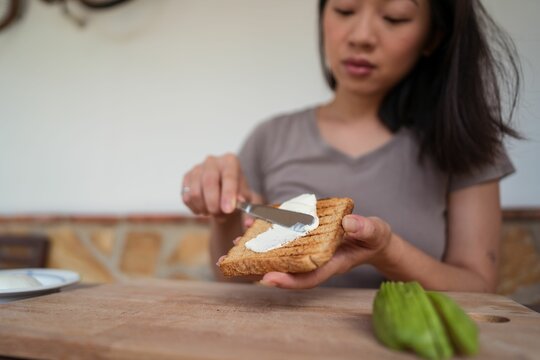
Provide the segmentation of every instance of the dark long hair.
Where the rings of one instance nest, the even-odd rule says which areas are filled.
[[[518,99],[521,71],[515,47],[509,36],[492,20],[479,0],[431,0],[431,34],[441,34],[440,43],[430,56],[422,57],[410,73],[386,95],[379,112],[380,118],[393,133],[403,126],[412,128],[420,143],[420,157],[431,156],[442,171],[455,174],[469,173],[485,165],[493,163],[503,150],[503,135],[522,138],[508,123],[514,112]],[[337,83],[331,72],[325,67],[322,19],[327,0],[319,0],[319,47],[324,74],[329,86],[335,91]]]

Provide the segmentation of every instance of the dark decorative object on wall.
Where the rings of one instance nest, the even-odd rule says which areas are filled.
[[[0,269],[27,268],[39,268],[47,266],[47,259],[49,251],[49,238],[45,235],[4,235],[0,234]]]
[[[78,0],[78,2],[89,8],[96,9],[104,9],[113,7],[130,1],[132,0]],[[67,4],[68,2],[74,0],[42,0],[45,2],[51,4],[56,3],[60,3]]]
[[[88,9],[95,10],[103,10],[115,7],[125,3],[131,2],[133,0],[41,0],[44,2],[50,4],[54,4],[58,3],[61,4],[64,14],[72,20],[78,25],[82,27],[86,24],[85,20],[80,18],[71,12],[68,6],[68,3],[73,3],[77,2]],[[0,31],[4,30],[22,18],[24,12],[27,4],[27,0],[0,0]]]
[[[13,24],[21,18],[26,4],[26,0],[0,0],[0,31],[4,30],[8,27]]]
[[[71,11],[68,3],[72,4],[77,2],[82,5],[86,8],[92,10],[105,10],[131,1],[133,0],[41,0],[49,4],[54,4],[58,3],[61,5],[64,15],[70,19],[74,22],[80,27],[86,26],[86,20]]]
[[[89,8],[96,9],[103,9],[113,7],[130,1],[132,0],[79,0],[80,3]]]

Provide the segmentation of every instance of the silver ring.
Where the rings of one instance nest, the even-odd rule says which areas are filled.
[[[183,195],[189,192],[190,191],[190,187],[188,186],[183,186],[181,190],[181,194]]]

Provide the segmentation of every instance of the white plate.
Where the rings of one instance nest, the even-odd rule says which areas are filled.
[[[58,291],[63,287],[77,283],[80,279],[79,273],[67,270],[40,268],[26,268],[24,269],[0,270],[0,275],[21,274],[31,276],[41,283],[41,285],[26,288],[4,289],[0,289],[0,303],[14,300],[16,298],[24,298]]]

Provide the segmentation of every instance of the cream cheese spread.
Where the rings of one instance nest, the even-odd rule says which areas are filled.
[[[308,214],[313,216],[315,220],[313,224],[306,227],[304,232],[301,233],[279,225],[273,224],[270,229],[251,240],[245,243],[245,247],[255,252],[266,252],[281,247],[290,242],[304,236],[310,231],[316,229],[319,225],[319,219],[317,215],[317,200],[314,194],[303,194],[282,203],[278,208]]]

